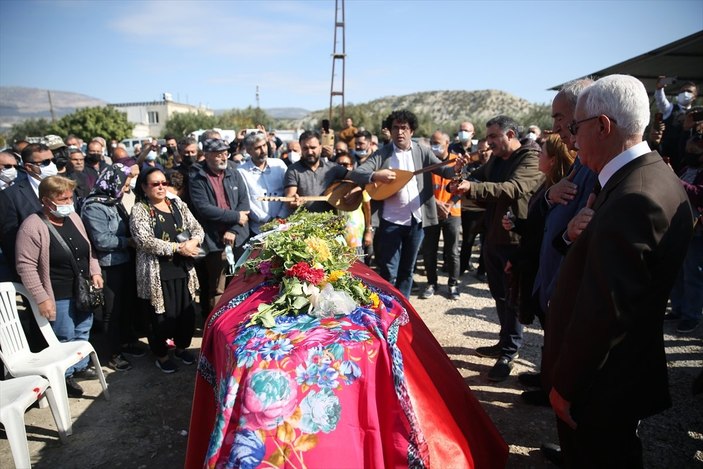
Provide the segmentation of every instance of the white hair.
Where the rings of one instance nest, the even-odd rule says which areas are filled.
[[[642,135],[650,119],[649,99],[645,88],[641,81],[629,75],[609,75],[598,80],[579,94],[578,103],[582,107],[586,117],[601,115],[607,115],[626,136]]]

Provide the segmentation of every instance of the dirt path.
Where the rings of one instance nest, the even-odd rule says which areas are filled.
[[[31,408],[25,417],[32,461],[35,468],[181,468],[184,460],[195,368],[184,366],[174,375],[165,375],[155,368],[153,357],[133,358],[134,369],[127,372],[106,371],[112,399],[108,402],[101,396],[98,381],[83,382],[86,397],[71,400],[74,433],[65,445],[60,444],[49,409]],[[511,377],[497,386],[484,379],[494,360],[478,357],[473,350],[478,346],[496,342],[498,329],[495,309],[486,285],[467,274],[460,285],[461,298],[455,302],[446,298],[446,278],[440,277],[440,292],[431,299],[421,300],[413,294],[412,302],[483,405],[510,446],[509,468],[543,468],[554,467],[543,458],[538,449],[543,441],[556,441],[552,412],[547,408],[536,408],[523,404],[520,399],[521,387],[515,376],[522,371],[534,371],[539,359],[542,335],[541,329],[528,327],[525,332],[525,343]],[[665,331],[674,406],[666,412],[643,422],[640,433],[643,439],[646,468],[699,467],[703,464],[703,394],[693,398],[690,391],[691,382],[703,365],[703,327],[689,336],[672,335],[675,324],[667,324]],[[4,431],[0,431],[0,468],[12,468],[13,462]],[[199,349],[200,339],[195,338],[192,348]],[[417,275],[421,290],[424,285],[424,277]]]

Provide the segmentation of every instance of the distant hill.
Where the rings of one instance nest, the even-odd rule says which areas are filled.
[[[421,92],[400,96],[390,96],[377,99],[361,104],[347,104],[345,111],[347,116],[354,116],[358,114],[374,116],[377,120],[378,116],[384,116],[392,110],[407,109],[419,116],[423,115],[429,118],[434,128],[442,128],[449,131],[461,121],[470,120],[478,127],[482,126],[487,120],[501,114],[513,117],[522,125],[536,124],[542,127],[551,126],[550,111],[548,104],[536,104],[499,90],[488,90],[468,91],[454,90],[452,91],[433,91]],[[287,125],[294,128],[318,128],[322,119],[328,117],[328,109],[313,112],[303,118],[286,121]],[[355,118],[355,124],[364,126],[373,132],[378,125],[378,122],[359,122]]]
[[[0,127],[8,127],[15,123],[31,118],[51,118],[48,90],[20,87],[0,87]],[[72,113],[78,108],[97,106],[104,106],[107,102],[83,94],[51,90],[51,100],[56,118]]]
[[[378,132],[381,120],[391,111],[397,109],[410,109],[425,121],[424,130],[440,128],[452,132],[462,120],[471,120],[477,128],[477,133],[481,134],[480,129],[487,120],[499,114],[505,114],[515,118],[522,125],[536,124],[542,127],[551,126],[549,106],[545,104],[536,104],[502,91],[495,90],[455,91],[428,91],[399,96],[389,96],[362,103],[346,104],[346,115],[354,117],[355,124],[363,126],[373,132]],[[0,87],[0,128],[9,128],[12,124],[31,118],[51,118],[47,90],[21,87]],[[264,109],[266,113],[276,121],[276,128],[320,128],[321,120],[328,117],[328,109],[311,112],[303,108],[289,107]],[[52,90],[51,95],[55,116],[59,118],[72,112],[77,108],[107,105],[105,101],[82,94]],[[215,115],[222,114],[226,110],[216,110]]]

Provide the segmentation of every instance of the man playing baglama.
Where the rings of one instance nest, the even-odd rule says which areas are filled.
[[[324,201],[313,201],[307,202],[300,197],[309,196],[321,196],[332,183],[345,177],[348,172],[345,168],[332,162],[328,162],[321,159],[321,152],[320,135],[315,131],[305,131],[299,138],[301,150],[301,160],[288,167],[285,176],[285,197],[295,197],[294,201],[289,202],[290,208],[294,210],[304,204],[308,211],[317,212],[332,210],[332,206]]]
[[[598,183],[586,206],[568,223],[569,240],[574,240],[563,262],[548,312],[542,373],[547,375],[551,384],[550,400],[557,416],[558,433],[566,467],[601,468],[639,468],[643,466],[641,445],[637,432],[639,421],[670,406],[666,359],[663,340],[663,318],[671,288],[684,258],[694,228],[691,207],[678,179],[657,152],[653,152],[642,138],[650,116],[648,96],[643,84],[632,76],[612,75],[599,80],[579,94],[570,131],[575,136],[581,162],[598,175]]]
[[[375,238],[377,242],[374,248],[380,276],[396,286],[405,297],[409,298],[412,286],[414,268],[418,252],[424,235],[423,227],[438,224],[437,212],[430,171],[413,176],[397,193],[375,205],[380,206],[380,222]],[[411,138],[418,124],[416,116],[412,112],[405,110],[393,111],[384,122],[384,127],[391,128],[392,145],[386,145],[371,156],[348,176],[356,183],[362,185],[372,183],[389,184],[396,180],[396,169],[414,172],[426,166],[442,162],[427,148],[413,143]],[[455,173],[453,167],[443,166],[432,172],[451,179]]]

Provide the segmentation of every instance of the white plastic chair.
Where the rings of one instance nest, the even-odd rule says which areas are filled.
[[[37,400],[47,400],[55,421],[61,441],[65,442],[67,435],[58,415],[59,408],[48,380],[38,375],[29,375],[0,382],[0,421],[4,426],[16,468],[22,469],[31,467],[24,417],[26,409]]]
[[[59,420],[67,435],[72,435],[72,423],[65,379],[65,372],[71,366],[77,363],[85,357],[90,356],[102,386],[104,397],[109,401],[109,394],[106,381],[95,350],[88,341],[59,342],[51,327],[49,321],[40,314],[37,304],[22,284],[3,281],[0,285],[0,356],[10,374],[15,377],[33,375],[40,375],[47,378],[56,397]],[[30,351],[17,311],[16,294],[24,296],[27,300],[48,347],[36,354]]]

